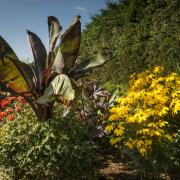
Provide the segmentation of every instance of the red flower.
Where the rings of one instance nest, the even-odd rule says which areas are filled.
[[[5,112],[0,112],[0,122],[2,119],[6,114]]]
[[[21,110],[21,107],[20,106],[16,106],[14,110],[17,112]]]
[[[5,108],[9,102],[8,100],[4,99],[2,100],[1,101],[1,108]]]
[[[10,96],[6,98],[8,99],[6,100],[11,101],[16,99],[16,97],[12,96]]]
[[[7,118],[11,121],[15,120],[14,119],[14,115],[12,114],[8,115]]]

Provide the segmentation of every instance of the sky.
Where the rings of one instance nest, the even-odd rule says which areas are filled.
[[[97,13],[99,9],[105,8],[106,6],[105,0],[0,0],[0,34],[9,44],[13,49],[18,57],[21,59],[32,61],[32,53],[29,44],[27,40],[26,30],[29,30],[35,33],[40,37],[47,49],[48,47],[48,35],[47,16],[56,16],[59,20],[64,30],[68,27],[72,20],[74,15],[80,14],[81,18],[82,28],[84,28],[85,24],[91,21],[89,17]]]

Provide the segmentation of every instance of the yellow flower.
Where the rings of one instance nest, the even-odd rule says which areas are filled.
[[[170,124],[166,121],[161,121],[160,119],[159,123],[159,127],[163,127],[167,124]]]
[[[164,68],[162,66],[158,66],[153,69],[153,73],[161,73],[162,72]]]
[[[127,102],[128,101],[127,98],[121,97],[120,97],[116,99],[116,103],[117,102],[121,105],[125,105]]]
[[[146,139],[145,141],[145,145],[148,149],[151,145],[152,143],[152,140],[150,140]]]
[[[109,118],[110,121],[113,121],[118,119],[119,117],[119,115],[117,114],[112,114]]]
[[[110,132],[114,129],[114,127],[111,123],[109,126],[108,124],[105,128],[105,131]]]
[[[151,127],[156,128],[157,126],[157,124],[155,123],[150,123],[146,125],[149,127]]]
[[[131,149],[133,149],[133,142],[132,141],[128,141],[124,144],[127,146]]]
[[[141,123],[147,120],[148,116],[149,115],[143,114],[141,114],[138,119],[138,123]]]
[[[144,128],[144,129],[137,131],[137,135],[138,134],[148,135],[150,131],[148,128]]]
[[[113,145],[114,145],[121,141],[121,138],[111,138],[110,140],[110,144]]]
[[[168,114],[169,108],[167,107],[163,107],[162,109],[158,114],[160,117],[165,115]]]
[[[174,114],[178,114],[178,113],[180,110],[180,100],[177,100],[176,102],[173,110]]]
[[[114,130],[114,134],[117,136],[122,136],[124,134],[124,130],[125,128],[121,126],[120,127],[118,126],[119,127]]]
[[[175,80],[175,77],[174,76],[170,76],[166,78],[166,82],[169,82]]]
[[[127,122],[130,123],[130,124],[135,122],[135,117],[134,116],[130,116],[129,118],[128,116]]]
[[[144,145],[144,141],[140,140],[139,139],[136,143],[136,147],[139,148],[143,146]]]
[[[114,107],[109,110],[111,113],[119,113],[120,111],[119,107]]]
[[[147,153],[146,149],[143,147],[139,148],[138,150],[142,156],[145,156]]]
[[[167,76],[165,73],[161,73],[164,67],[158,66],[151,71],[143,72],[133,77],[130,82],[129,88],[126,94],[116,100],[117,104],[110,111],[109,124],[114,125],[109,127],[107,125],[106,129],[112,132],[110,143],[116,147],[119,145],[117,143],[123,140],[121,143],[126,146],[130,149],[134,151],[138,151],[141,156],[146,156],[150,150],[156,146],[166,143],[173,140],[174,136],[172,135],[177,133],[176,129],[173,129],[171,123],[168,122],[173,118],[176,119],[177,114],[180,113],[180,78],[177,74],[173,73]]]
[[[154,135],[161,136],[161,133],[158,131],[154,131]]]
[[[171,93],[172,98],[176,98],[180,97],[180,91],[177,90],[177,91]]]

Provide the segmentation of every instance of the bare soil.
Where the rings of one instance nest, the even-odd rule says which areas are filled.
[[[100,161],[100,166],[98,170],[100,172],[100,176],[99,180],[140,180],[140,177],[137,177],[133,168],[132,164],[126,162],[128,162],[128,161],[121,158],[117,151],[116,151],[113,149],[104,149],[104,147],[100,148],[99,147]],[[161,179],[164,180],[180,180],[180,170],[173,170],[175,171],[164,174],[161,175]],[[143,180],[149,179],[148,177],[144,179]]]

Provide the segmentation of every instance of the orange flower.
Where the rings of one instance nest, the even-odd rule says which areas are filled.
[[[14,119],[14,115],[12,114],[8,115],[7,118],[11,121],[15,120]]]

